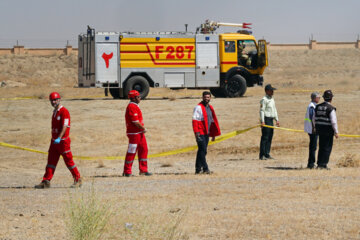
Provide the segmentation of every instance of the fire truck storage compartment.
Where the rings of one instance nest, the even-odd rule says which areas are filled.
[[[164,77],[165,83],[165,87],[171,88],[176,87],[184,87],[185,83],[185,73],[178,73],[172,72],[174,73],[165,73]]]
[[[94,74],[95,66],[95,44],[94,39],[89,33],[88,35],[84,34],[83,35],[79,35],[78,48],[78,80],[79,78],[78,86],[81,87],[95,87],[95,72]]]
[[[96,57],[95,55],[96,61],[95,75],[96,81],[96,87],[103,87],[104,84],[119,84],[120,75],[119,68],[119,35],[115,34],[98,33],[96,36]]]
[[[203,34],[199,35],[196,35],[196,87],[219,87],[219,77],[220,73],[218,55],[219,57],[218,47],[219,39],[218,35],[214,34]]]
[[[164,87],[173,88],[196,87],[195,86],[195,75],[194,71],[191,71],[187,72],[165,72],[164,75]]]

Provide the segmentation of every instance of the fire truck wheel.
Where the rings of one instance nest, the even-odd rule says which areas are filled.
[[[116,99],[120,99],[120,88],[109,88],[110,93],[113,98]]]
[[[226,97],[225,92],[224,94],[224,89],[219,87],[217,88],[210,88],[210,91],[212,95],[218,98],[222,98]]]
[[[232,98],[235,97],[240,97],[244,95],[246,91],[247,87],[246,81],[245,78],[240,75],[233,75],[228,81],[224,88],[225,95]]]
[[[127,80],[126,85],[124,89],[124,95],[127,96],[128,92],[132,90],[136,90],[140,93],[141,99],[145,99],[147,96],[149,92],[149,87],[150,87],[148,82],[144,77],[140,76],[132,76],[131,78]]]

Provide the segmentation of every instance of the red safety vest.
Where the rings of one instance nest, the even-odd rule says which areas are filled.
[[[209,104],[210,109],[212,113],[213,121],[210,126],[210,131],[208,128],[208,118],[206,110],[204,105],[200,102],[194,109],[193,119],[192,121],[193,129],[194,133],[200,132],[200,135],[208,135],[211,137],[213,137],[221,135],[221,133],[218,121],[213,107]]]

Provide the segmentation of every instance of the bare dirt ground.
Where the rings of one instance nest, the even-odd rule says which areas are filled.
[[[341,137],[335,140],[328,171],[306,169],[308,138],[306,134],[276,130],[273,141],[272,154],[276,160],[258,161],[258,150],[261,132],[258,128],[209,147],[208,162],[214,175],[194,175],[195,151],[182,154],[150,159],[148,168],[155,174],[150,177],[138,177],[137,162],[133,167],[135,177],[127,178],[121,177],[123,165],[122,160],[104,160],[103,156],[124,156],[127,148],[127,139],[125,135],[124,112],[128,102],[104,97],[101,89],[76,89],[76,56],[57,56],[45,57],[23,56],[0,56],[0,80],[6,83],[0,90],[0,141],[47,152],[50,138],[50,120],[52,109],[46,97],[52,91],[59,91],[63,98],[62,104],[70,110],[72,123],[71,128],[72,149],[73,155],[98,157],[97,160],[74,160],[86,181],[81,189],[69,189],[73,181],[61,158],[50,190],[36,190],[32,187],[41,181],[47,159],[46,155],[8,148],[0,147],[0,239],[69,239],[70,228],[66,224],[66,206],[71,196],[85,196],[93,190],[97,198],[110,206],[112,213],[109,226],[103,238],[108,239],[125,239],[124,223],[151,228],[145,232],[145,236],[132,239],[165,239],[156,231],[175,219],[181,220],[177,228],[185,238],[194,239],[360,239],[360,172],[358,167],[341,167],[337,166],[347,158],[356,163],[360,161],[360,139]],[[265,81],[277,87],[275,97],[281,125],[288,128],[302,129],[305,112],[312,90],[332,89],[335,96],[332,104],[336,106],[340,133],[349,134],[360,134],[360,113],[358,107],[360,100],[360,51],[353,49],[293,51],[270,51],[269,67],[264,73]],[[201,90],[182,90],[152,89],[149,98],[141,102],[146,127],[150,154],[195,145],[191,124],[192,109],[200,100]],[[233,99],[211,99],[223,133],[246,128],[259,123],[259,102],[264,93],[261,87],[249,88],[244,97]],[[3,98],[32,96],[36,99],[14,100]]]

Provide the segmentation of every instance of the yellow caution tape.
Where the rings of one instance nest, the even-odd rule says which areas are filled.
[[[347,137],[360,138],[360,135],[354,135],[342,134],[338,134],[338,135],[343,137]]]
[[[98,95],[96,96],[71,96],[63,98],[62,98],[63,100],[70,99],[83,99],[100,98],[107,98],[106,96],[102,96]],[[6,98],[0,98],[0,100],[4,101],[7,100],[21,100],[38,99],[46,99],[44,98],[43,98],[35,96],[28,96],[26,97],[22,97]]]
[[[6,143],[2,142],[0,142],[0,146],[11,148],[28,151],[31,152],[39,153],[44,154],[48,154],[48,152],[46,152],[38,150],[22,147]],[[96,157],[78,156],[73,156],[74,159],[76,159],[90,160],[101,159],[113,160],[117,159],[126,159],[123,157],[103,157]]]
[[[249,128],[241,130],[234,131],[223,135],[215,139],[215,141],[210,141],[209,144],[210,145],[223,141],[238,135],[248,131],[255,128],[259,127],[259,125],[256,125]],[[166,156],[173,155],[181,153],[183,153],[195,150],[197,149],[197,145],[195,145],[193,146],[187,147],[170,151],[165,152],[156,154],[149,155],[148,157],[151,158]]]
[[[223,141],[241,134],[258,127],[261,127],[261,125],[256,125],[251,127],[244,129],[231,132],[223,135],[219,137],[214,141],[209,142],[209,146]],[[193,145],[195,146],[191,146],[179,149],[164,152],[155,154],[148,155],[149,158],[153,158],[167,156],[172,155],[189,152],[197,149],[197,145]],[[126,158],[123,156],[101,156],[97,157],[79,156],[73,156],[74,159],[91,160],[101,159],[108,160],[123,160]],[[17,146],[2,142],[0,142],[0,146],[11,148],[28,151],[38,153],[45,154],[49,154],[46,152]],[[271,128],[294,132],[304,132],[304,130],[300,130],[287,128],[264,125],[263,127]],[[345,137],[349,137],[360,138],[360,135],[355,135],[339,134],[339,136]]]
[[[47,152],[36,150],[28,148],[22,147],[17,146],[2,142],[0,142],[0,146],[11,148],[22,150],[33,152],[45,154],[47,154]]]
[[[305,132],[304,130],[290,129],[288,128],[278,127],[266,125],[263,126],[266,127],[270,128],[283,130],[287,131],[298,132]],[[345,137],[360,138],[360,135],[356,135],[342,134],[337,134],[340,136]]]
[[[304,130],[299,130],[286,128],[280,127],[271,126],[267,125],[263,125],[263,127],[271,128],[276,129],[285,130],[285,131],[300,132],[304,132]]]
[[[259,127],[261,125],[256,125],[245,129],[234,131],[223,135],[215,139],[217,140],[214,141],[212,141],[208,144],[210,145],[223,141],[230,138],[234,137],[238,135],[246,132],[255,128]]]
[[[48,154],[48,152],[46,152],[38,150],[22,147],[10,144],[4,142],[0,142],[0,146],[11,148],[28,151],[31,152],[39,153],[44,154]],[[92,160],[99,159],[105,159],[109,160],[120,159],[126,159],[123,157],[96,157],[78,156],[73,156],[74,159]]]
[[[189,152],[197,149],[197,145],[192,146],[179,149],[164,152],[155,154],[148,155],[149,158],[161,157],[166,156]],[[259,127],[259,124],[254,126],[246,129],[234,131],[223,135],[219,137],[214,141],[210,142],[209,145],[211,145],[225,140],[253,129]],[[103,156],[97,157],[77,156],[73,156],[74,159],[91,160],[101,159],[108,160],[123,160],[126,158],[123,156]],[[0,146],[17,149],[22,150],[39,153],[43,154],[47,154],[47,152],[17,146],[2,142],[0,142]]]
[[[34,97],[21,97],[7,98],[0,98],[0,100],[21,100],[36,99],[41,99],[38,97],[32,96]]]

